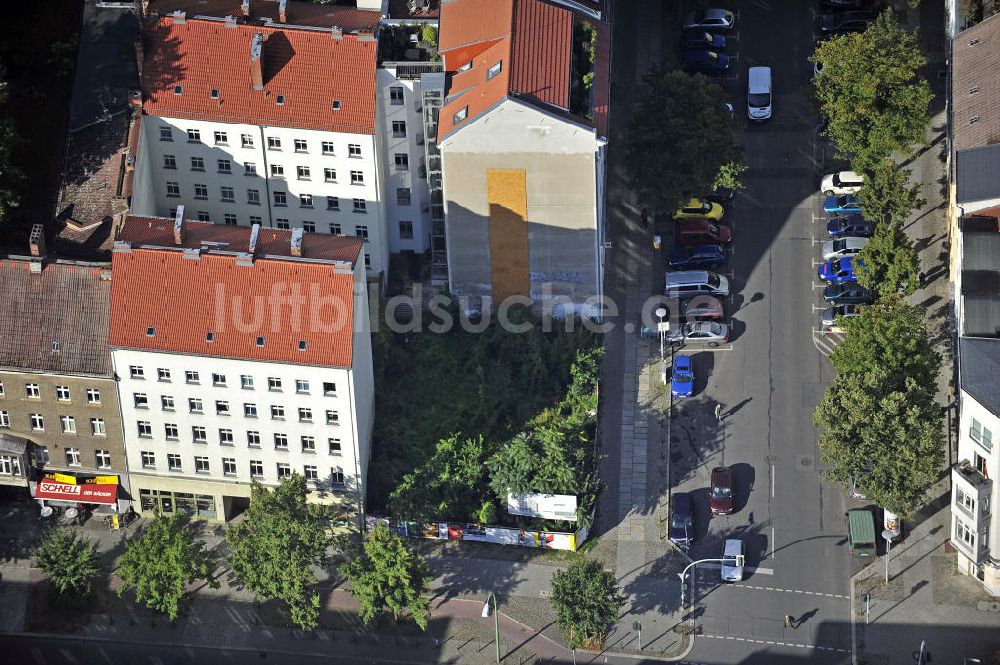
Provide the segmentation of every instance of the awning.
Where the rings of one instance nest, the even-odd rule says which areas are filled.
[[[75,484],[64,483],[49,479],[41,479],[35,485],[34,497],[38,499],[44,499],[64,501],[74,501],[83,503],[112,504],[116,503],[118,484],[99,484],[95,483]]]

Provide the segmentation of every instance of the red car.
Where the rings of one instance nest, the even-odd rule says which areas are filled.
[[[734,484],[731,470],[727,467],[716,467],[712,469],[711,476],[710,510],[712,514],[725,515],[731,514],[734,510],[733,491]]]
[[[732,233],[729,227],[714,221],[705,219],[706,220],[687,220],[680,223],[678,231],[678,243],[685,246],[714,244],[729,244],[732,239]]]

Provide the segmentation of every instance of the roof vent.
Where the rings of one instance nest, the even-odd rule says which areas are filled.
[[[253,90],[263,90],[262,66],[261,61],[264,38],[262,33],[255,33],[252,40],[250,54],[250,59],[252,86]]]
[[[231,15],[227,15],[224,20],[225,20],[225,27],[229,28],[233,28],[237,27],[237,21],[236,17]]]
[[[979,86],[974,86],[969,89],[969,94],[971,95],[975,94],[980,91],[979,90]]]
[[[284,105],[285,103],[285,96],[283,95],[277,95],[276,99],[276,103],[279,105]]]
[[[147,327],[146,331],[146,335],[149,337],[155,337],[156,333],[156,331],[155,327]]]
[[[331,29],[331,34],[333,39],[339,40],[343,38],[343,31],[341,26],[335,25]]]
[[[174,94],[179,96],[183,94],[184,90],[182,85],[175,85],[174,88]]]
[[[200,260],[200,256],[201,248],[183,248],[183,254],[181,258],[191,260]]]
[[[974,46],[979,44],[980,43],[980,39],[976,38],[969,41],[969,47]]]
[[[308,346],[308,345],[306,340],[299,340],[298,345],[298,350],[303,351],[307,350]]]
[[[212,88],[210,95],[212,99],[216,99],[216,100],[220,98],[220,90],[217,88]]]
[[[332,103],[332,109],[336,111],[341,109],[341,101],[339,100],[333,100]]]
[[[969,125],[977,123],[980,119],[981,118],[977,115],[972,117],[969,120]]]
[[[210,331],[206,333],[206,342],[210,342],[210,343],[215,341],[215,333]]]
[[[302,257],[303,254],[302,249],[302,245],[304,230],[301,228],[292,229],[290,241],[290,252],[292,257]]]
[[[249,254],[254,254],[256,250],[256,247],[261,226],[258,222],[252,225],[248,250]]]
[[[242,252],[239,253],[237,253],[236,264],[238,266],[253,266],[254,262],[253,254]]]

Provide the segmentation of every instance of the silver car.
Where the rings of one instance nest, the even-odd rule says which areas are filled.
[[[738,539],[727,539],[724,543],[724,547],[721,566],[721,579],[725,582],[737,582],[742,581],[744,573],[744,557],[742,540]]]
[[[689,30],[693,28],[720,31],[731,30],[735,24],[735,16],[733,12],[723,9],[712,8],[688,13],[684,18],[684,28]]]
[[[678,328],[673,328],[667,335],[668,340],[673,343],[695,343],[706,344],[712,348],[728,342],[728,326],[714,321],[692,321],[684,324]]]
[[[824,261],[830,261],[854,255],[861,251],[869,243],[869,238],[848,237],[831,240],[824,243],[822,249],[822,253]]]
[[[864,308],[862,305],[850,304],[843,304],[827,308],[823,310],[820,316],[820,324],[821,328],[828,332],[836,332],[842,328],[841,322],[838,320],[856,317],[861,315]]]

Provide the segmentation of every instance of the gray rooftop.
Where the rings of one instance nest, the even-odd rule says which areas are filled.
[[[985,337],[1000,337],[1000,235],[997,218],[987,217],[964,217],[960,221],[963,243],[961,293],[963,301],[963,328],[959,334]]]
[[[957,151],[956,158],[957,201],[959,205],[966,203],[991,199],[1000,198],[1000,144],[980,147]]]
[[[1000,417],[1000,339],[960,337],[959,342],[961,388],[994,414]]]
[[[96,0],[85,0],[77,63],[71,103],[70,130],[75,130],[101,120],[116,112],[124,111],[128,107],[129,91],[137,87],[137,72],[134,43],[138,35],[138,20],[135,12],[123,6],[100,3]]]
[[[40,273],[31,272],[31,261],[18,258],[0,259],[0,292],[5,296],[0,301],[0,367],[6,368],[72,374],[111,376],[112,370],[108,341],[110,302],[110,265],[48,262]]]

